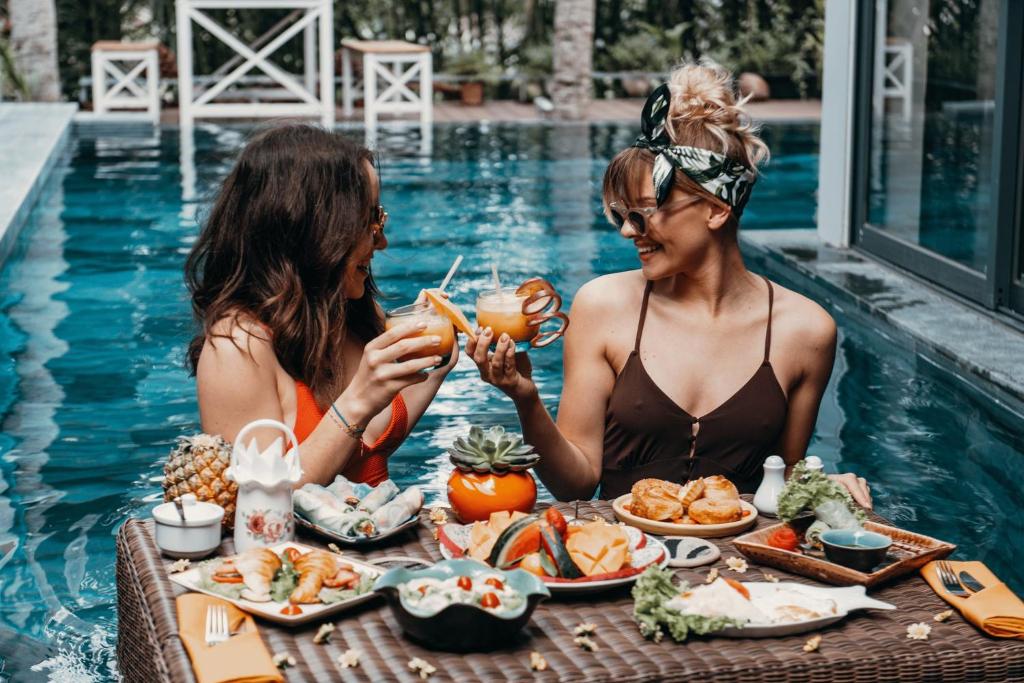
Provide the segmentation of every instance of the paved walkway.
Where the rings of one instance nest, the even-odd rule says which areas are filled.
[[[489,101],[478,107],[465,106],[456,101],[445,101],[434,103],[434,119],[436,123],[519,122],[526,123],[547,121],[549,117],[532,104],[508,100]],[[772,100],[748,104],[748,110],[755,119],[765,121],[819,121],[821,109],[819,100]],[[587,110],[587,120],[593,122],[638,122],[644,99],[598,99]],[[163,123],[174,124],[178,121],[177,109],[163,109],[161,119]],[[358,107],[351,119],[346,119],[338,109],[337,116],[339,122],[349,121],[362,122],[363,112]],[[404,120],[416,120],[406,116]]]
[[[0,157],[3,179],[0,183],[0,265],[4,261],[28,215],[54,163],[59,156],[77,108],[76,104],[58,103],[2,103],[0,107]]]
[[[1024,333],[990,313],[968,305],[940,290],[870,258],[855,249],[836,249],[820,244],[815,230],[751,230],[740,233],[744,249],[754,260],[765,259],[779,263],[805,276],[822,288],[825,297],[839,303],[853,304],[855,308],[887,323],[909,342],[910,347],[944,368],[953,366],[954,374],[983,389],[988,397],[1021,417],[1024,413]]]

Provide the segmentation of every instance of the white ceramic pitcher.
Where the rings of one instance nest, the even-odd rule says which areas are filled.
[[[235,551],[242,552],[252,548],[270,546],[294,539],[294,526],[292,496],[293,486],[302,476],[298,442],[293,432],[287,425],[272,419],[259,419],[248,424],[240,430],[234,442],[228,476],[238,483],[234,530]],[[251,430],[264,427],[274,428],[286,434],[293,448],[285,453],[286,443],[279,437],[265,451],[260,452],[255,437],[246,445],[244,437]]]

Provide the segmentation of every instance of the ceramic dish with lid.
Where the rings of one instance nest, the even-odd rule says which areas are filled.
[[[385,596],[396,619],[409,637],[427,647],[454,652],[480,651],[504,647],[517,638],[539,602],[551,595],[538,576],[519,569],[504,572],[472,559],[444,560],[427,569],[413,570],[402,568],[391,569],[377,581],[373,589]]]
[[[152,512],[155,523],[155,543],[164,554],[175,558],[198,559],[211,554],[221,543],[221,523],[225,513],[224,508],[214,503],[198,501],[194,494],[186,494],[180,498],[180,506],[174,501],[161,504],[155,507]]]

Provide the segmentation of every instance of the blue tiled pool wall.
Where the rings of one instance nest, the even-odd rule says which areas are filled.
[[[80,672],[102,681],[111,676],[116,631],[113,533],[127,515],[144,515],[159,497],[163,462],[175,436],[199,429],[193,385],[183,368],[183,348],[192,331],[181,269],[206,203],[245,138],[246,129],[214,126],[196,130],[194,175],[182,172],[178,130],[163,128],[157,135],[77,131],[70,164],[57,170],[10,260],[0,272],[0,382],[4,421],[0,455],[0,643],[28,637],[51,649],[41,671]],[[451,289],[454,299],[470,306],[474,292],[488,283],[490,263],[496,259],[509,280],[542,274],[568,296],[598,274],[636,267],[633,249],[600,217],[600,180],[607,159],[636,135],[632,126],[493,126],[435,126],[432,157],[420,157],[415,129],[387,135],[381,155],[383,200],[391,214],[388,250],[376,257],[373,268],[390,302],[405,302],[444,273],[457,252],[467,257]],[[985,403],[967,398],[946,378],[876,330],[833,309],[841,328],[840,350],[811,449],[836,469],[857,471],[873,482],[879,509],[902,525],[961,543],[962,556],[984,559],[1019,591],[1024,585],[1014,561],[1024,537],[1014,515],[990,513],[1021,509],[1020,493],[1010,486],[1021,470],[1020,426],[995,420]],[[481,383],[464,358],[408,441],[392,459],[392,475],[402,484],[420,483],[432,500],[441,497],[449,468],[443,449],[472,423],[518,425],[511,403]],[[773,125],[766,133],[775,155],[746,212],[743,229],[813,226],[815,204],[817,128]],[[560,393],[560,351],[557,347],[532,355],[543,400],[554,409]]]

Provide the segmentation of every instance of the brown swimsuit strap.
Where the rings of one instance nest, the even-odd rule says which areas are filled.
[[[639,354],[641,341],[647,312],[650,295],[653,288],[653,281],[647,281],[645,288],[637,329],[634,348],[634,352]],[[774,291],[772,284],[768,278],[761,274],[768,288],[768,319],[766,329],[764,363],[769,363],[770,348],[771,342],[771,329],[773,310]]]

